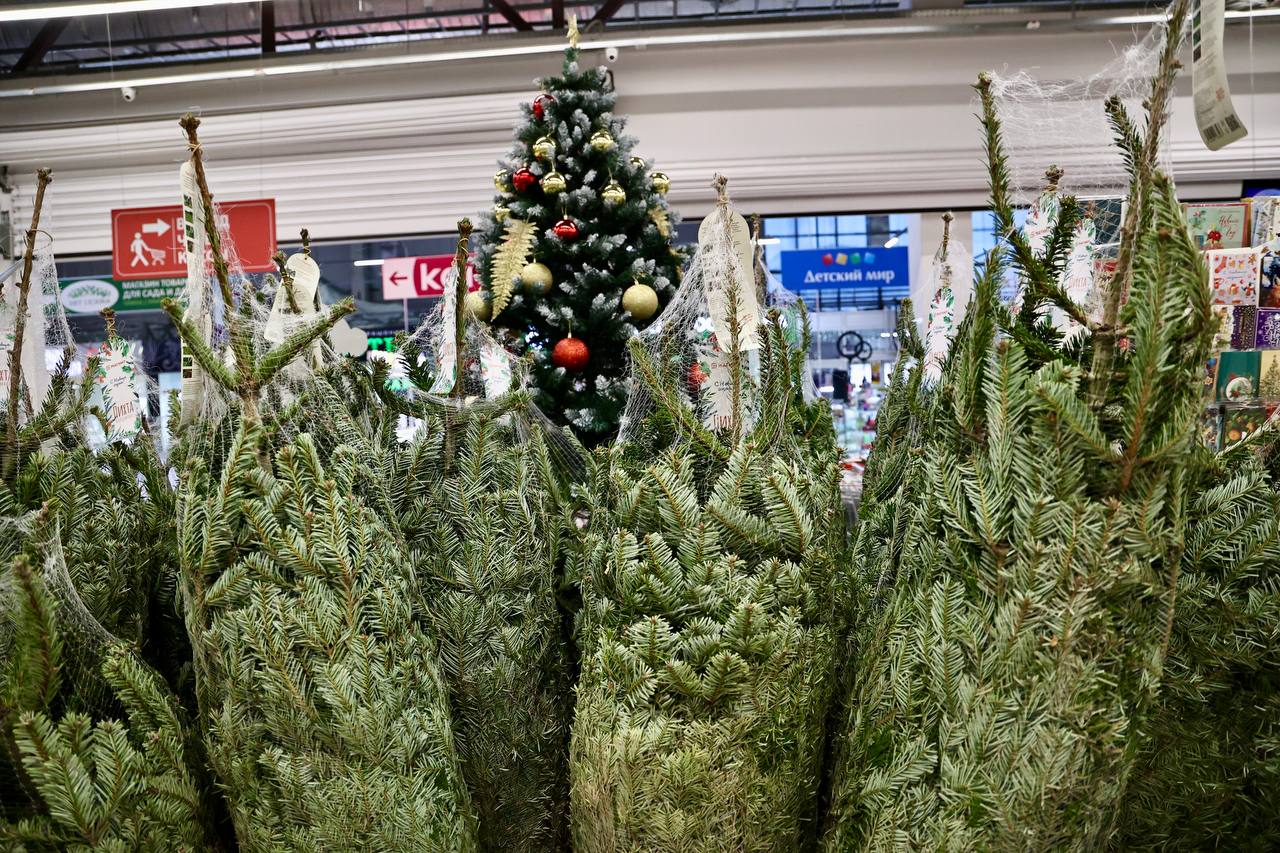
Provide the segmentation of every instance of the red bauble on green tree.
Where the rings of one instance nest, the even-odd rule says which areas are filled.
[[[494,209],[501,213],[487,217],[477,232],[477,271],[494,308],[491,322],[516,350],[531,353],[534,400],[550,418],[571,426],[586,444],[597,444],[614,437],[627,399],[627,339],[657,319],[676,289],[680,257],[671,246],[673,218],[663,196],[669,182],[632,150],[636,141],[624,133],[624,120],[614,113],[615,97],[605,68],[580,62],[579,49],[572,43],[565,53],[563,74],[540,81],[542,92],[526,104],[513,148],[501,166],[512,176],[498,183]],[[623,293],[637,283],[651,287],[658,304],[653,313],[629,311],[623,304]],[[537,269],[535,280],[523,281],[525,268]]]

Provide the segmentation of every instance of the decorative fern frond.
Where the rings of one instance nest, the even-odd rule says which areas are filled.
[[[491,267],[491,275],[489,285],[492,298],[492,313],[495,318],[510,302],[514,281],[520,274],[524,266],[528,263],[537,229],[536,223],[509,218],[505,226],[505,234],[502,244],[496,249]]]

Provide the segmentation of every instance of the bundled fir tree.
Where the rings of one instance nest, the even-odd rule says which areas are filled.
[[[580,497],[585,530],[575,548],[571,571],[581,580],[582,604],[577,632],[582,658],[570,754],[573,838],[576,851],[744,851],[795,849],[811,837],[816,817],[826,716],[830,699],[844,550],[833,435],[823,405],[806,403],[799,392],[808,335],[794,348],[776,317],[760,326],[758,382],[753,382],[740,343],[737,296],[750,279],[739,279],[735,252],[721,236],[731,222],[724,198],[711,219],[712,239],[700,249],[681,288],[696,288],[703,321],[720,294],[728,294],[730,334],[721,335],[737,388],[730,418],[719,430],[705,427],[687,395],[689,372],[698,366],[681,343],[700,323],[662,329],[651,342],[658,358],[638,340],[631,342],[637,377],[654,404],[627,446],[600,452],[590,487]],[[753,429],[742,424],[748,407],[759,414]]]
[[[192,645],[201,723],[211,764],[227,799],[240,849],[473,850],[474,822],[454,746],[446,692],[434,663],[435,644],[420,618],[418,590],[400,536],[376,510],[382,505],[376,492],[367,500],[356,495],[364,459],[357,448],[338,443],[324,458],[306,433],[280,445],[261,413],[260,393],[352,307],[348,301],[310,319],[263,353],[242,309],[229,311],[228,347],[234,358],[218,352],[175,304],[165,303],[187,350],[204,375],[236,400],[227,418],[234,427],[228,454],[212,463],[192,453],[182,477],[177,511],[183,609]],[[194,131],[199,120],[185,116],[218,288],[234,306]]]
[[[1201,370],[1213,326],[1205,277],[1169,180],[1153,166],[1171,87],[1185,3],[1176,3],[1144,133],[1113,103],[1123,152],[1133,167],[1124,240],[1102,322],[1093,323],[1057,284],[1059,270],[1080,212],[1073,199],[1066,198],[1043,253],[1033,252],[1013,227],[998,122],[985,75],[979,82],[997,222],[1021,275],[1022,305],[1016,317],[997,301],[1005,249],[994,250],[942,376],[922,448],[926,459],[913,515],[891,574],[897,581],[883,612],[868,622],[859,645],[855,688],[826,846],[831,849],[1098,849],[1112,835],[1158,689],[1168,646],[1188,518],[1188,464]],[[1083,345],[1066,343],[1047,315],[1055,307],[1091,331]]]
[[[566,450],[561,428],[540,420],[505,353],[479,324],[467,323],[463,310],[466,275],[454,274],[452,301],[400,348],[415,395],[410,401],[388,392],[378,373],[372,378],[389,409],[416,417],[422,422],[412,441],[396,448],[390,477],[394,510],[427,605],[425,616],[439,644],[438,661],[449,692],[457,749],[479,823],[480,848],[489,851],[552,851],[566,848],[568,786],[566,753],[571,702],[564,628],[558,603],[560,522],[554,497],[559,487],[553,453]],[[463,221],[455,272],[465,269],[468,222]],[[439,383],[442,370],[454,375]]]
[[[1262,432],[1219,455],[1199,447],[1193,469],[1202,473],[1190,483],[1193,495],[1169,650],[1159,699],[1129,786],[1117,849],[1225,849],[1270,850],[1280,846],[1280,611],[1280,492],[1275,477],[1276,445],[1274,435]]]
[[[557,422],[571,426],[583,441],[593,445],[615,436],[626,399],[626,340],[646,326],[674,293],[681,258],[671,248],[673,220],[664,199],[670,181],[632,153],[634,140],[623,134],[625,120],[615,114],[610,74],[603,68],[581,69],[576,26],[572,26],[562,76],[543,79],[540,94],[524,110],[514,149],[495,178],[498,192],[493,213],[480,229],[477,265],[485,290],[471,300],[476,315],[510,331],[517,353],[532,352],[535,403]]]

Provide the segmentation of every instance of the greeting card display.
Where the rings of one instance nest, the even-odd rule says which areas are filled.
[[[1265,406],[1229,407],[1225,413],[1223,428],[1223,445],[1229,445],[1243,440],[1251,435],[1263,426],[1267,419],[1267,410]]]
[[[1261,352],[1259,392],[1260,397],[1271,400],[1280,400],[1280,350],[1269,350]]]
[[[1262,248],[1259,261],[1260,277],[1259,304],[1263,307],[1269,307],[1280,308],[1280,238],[1277,238]]]
[[[1254,347],[1260,349],[1280,349],[1280,309],[1260,309],[1258,313],[1257,330],[1255,337]]]
[[[1209,272],[1209,283],[1214,304],[1225,305],[1258,305],[1258,292],[1260,277],[1260,251],[1252,248],[1213,250],[1204,253]]]
[[[1190,232],[1197,246],[1203,249],[1219,248],[1226,249],[1248,247],[1252,236],[1250,229],[1250,204],[1246,202],[1225,202],[1208,204],[1183,204],[1184,211]]]
[[[1250,219],[1252,235],[1249,245],[1260,246],[1275,240],[1280,230],[1280,196],[1262,196],[1250,199]]]
[[[1255,348],[1256,344],[1259,315],[1259,309],[1251,305],[1235,306],[1228,309],[1232,315],[1232,328],[1230,341],[1231,349],[1236,350],[1246,350]]]
[[[1201,440],[1205,446],[1215,451],[1220,450],[1223,424],[1222,410],[1215,406],[1202,411],[1199,422],[1199,427]]]
[[[1219,401],[1236,402],[1257,398],[1261,366],[1261,353],[1256,351],[1249,352],[1224,352],[1219,355],[1217,368],[1216,397]]]

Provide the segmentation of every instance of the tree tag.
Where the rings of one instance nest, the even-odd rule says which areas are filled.
[[[452,266],[441,277],[444,283],[444,296],[440,299],[441,322],[439,339],[436,343],[436,374],[432,385],[428,393],[438,395],[447,395],[454,390],[456,368],[458,355],[456,338],[457,334],[456,324],[457,320],[456,275]]]
[[[756,297],[754,275],[754,248],[751,241],[750,228],[745,219],[737,212],[728,212],[728,251],[723,270],[716,270],[708,276],[706,296],[710,315],[718,338],[727,341],[730,335],[728,287],[737,287],[737,319],[739,326],[739,348],[744,351],[758,349],[759,306]],[[722,216],[712,215],[703,221],[699,229],[699,243],[704,244],[722,238],[713,232],[712,228],[726,228]]]
[[[1217,150],[1246,136],[1247,131],[1234,108],[1229,89],[1223,46],[1225,11],[1225,0],[1198,0],[1192,20],[1193,82],[1193,106],[1197,127],[1204,143],[1209,150]]]
[[[491,341],[486,341],[480,349],[480,363],[486,398],[490,400],[496,399],[509,392],[512,381],[512,372],[510,362],[506,352],[502,347]]]
[[[292,277],[291,285],[298,311],[294,313],[289,305],[288,290],[282,281],[275,294],[271,311],[263,330],[263,338],[270,344],[280,344],[300,328],[309,323],[317,313],[315,301],[320,279],[320,271],[314,259],[303,253],[296,253],[286,261],[285,267]]]
[[[142,415],[136,383],[136,370],[130,341],[114,336],[102,345],[96,374],[93,379],[101,408],[105,415],[108,441],[129,440],[138,434],[142,427]]]

